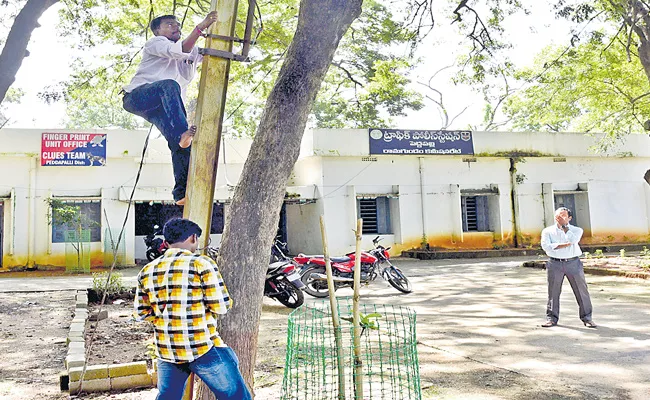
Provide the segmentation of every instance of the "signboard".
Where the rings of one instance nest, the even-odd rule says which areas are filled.
[[[106,134],[66,133],[42,133],[41,158],[41,166],[106,166]]]
[[[369,129],[370,153],[372,155],[474,155],[472,131],[424,130],[375,129]]]

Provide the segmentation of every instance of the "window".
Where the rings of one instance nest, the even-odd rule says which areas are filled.
[[[357,200],[357,213],[359,218],[363,219],[363,223],[362,234],[392,234],[392,229],[391,228],[389,198],[383,196],[379,197],[366,199],[362,198]]]
[[[463,229],[464,232],[487,232],[492,231],[489,220],[489,196],[482,195],[484,196],[461,196],[461,205]]]
[[[143,236],[147,235],[153,231],[155,225],[158,225],[161,229],[167,221],[173,218],[183,218],[182,208],[178,206],[158,203],[136,203],[135,208],[135,236]],[[224,208],[222,203],[214,203],[213,208],[212,215],[211,234],[222,234],[224,226]]]
[[[62,200],[52,199],[51,205],[52,211],[52,243],[61,243],[77,241],[78,230],[81,229],[81,241],[101,242],[101,200]]]

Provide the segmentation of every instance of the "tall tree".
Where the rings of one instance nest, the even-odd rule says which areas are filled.
[[[8,90],[15,81],[15,77],[21,65],[24,58],[28,55],[27,46],[31,37],[32,32],[39,26],[38,20],[43,13],[59,0],[27,0],[14,19],[0,55],[0,104],[4,99]],[[3,8],[6,10],[10,5],[17,7],[18,3],[3,0],[0,4],[0,11],[4,13]]]
[[[406,78],[414,60],[411,55],[394,49],[416,46],[419,37],[416,30],[410,28],[383,0],[367,0],[363,12],[343,39],[315,103],[310,122],[315,127],[354,127],[372,125],[387,125],[392,116],[403,115],[409,110],[422,108],[421,96],[406,87],[410,81]],[[128,82],[138,62],[140,49],[150,33],[147,27],[150,17],[165,13],[175,13],[184,24],[186,30],[191,29],[194,17],[206,13],[210,2],[206,0],[184,3],[171,0],[97,0],[93,9],[86,6],[67,7],[63,12],[65,25],[77,28],[70,32],[85,50],[100,48],[107,50],[100,57],[88,56],[87,52],[82,53],[70,64],[74,72],[72,78],[61,87],[50,88],[42,94],[47,99],[62,99],[66,101],[71,125],[84,127],[113,126],[133,127],[139,120],[122,111],[118,101],[112,101],[106,106],[106,99],[115,99],[122,85]],[[252,63],[234,63],[230,72],[229,95],[226,112],[229,117],[225,123],[229,136],[252,136],[278,72],[279,67],[284,60],[298,20],[298,0],[279,0],[271,2],[260,2],[256,16],[257,40],[253,48]],[[240,7],[239,21],[245,21],[246,7]],[[189,98],[196,94],[196,86],[191,86]],[[242,35],[243,23],[237,25],[238,35]]]
[[[310,111],[342,38],[352,23],[361,13],[362,0],[301,0],[297,28],[280,72],[266,103],[247,159],[234,195],[230,213],[225,226],[219,261],[233,297],[237,302],[224,319],[220,332],[223,338],[234,347],[240,359],[240,368],[249,386],[253,386],[253,374],[265,273],[268,262],[268,250],[276,233],[281,205],[285,195],[287,181],[299,154],[300,145]]]
[[[644,69],[640,62],[628,62],[624,42],[616,40],[608,44],[604,42],[605,35],[595,31],[590,39],[569,49],[555,46],[546,49],[540,54],[534,67],[521,70],[516,75],[520,80],[530,83],[507,100],[505,111],[513,120],[513,128],[536,131],[542,130],[558,132],[567,131],[603,133],[609,134],[600,143],[599,150],[605,150],[628,134],[643,132],[643,125],[650,115],[650,94]]]

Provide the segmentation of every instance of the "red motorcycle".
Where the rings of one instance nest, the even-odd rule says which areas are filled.
[[[412,293],[411,285],[409,281],[400,269],[391,264],[389,252],[390,247],[385,248],[377,243],[381,240],[378,236],[373,239],[374,249],[361,253],[361,283],[368,284],[379,276],[388,281],[391,286],[404,293]],[[293,260],[304,265],[300,278],[305,285],[305,292],[315,297],[322,298],[329,296],[324,255],[314,255],[308,256],[300,254]],[[330,258],[335,289],[354,286],[353,272],[355,263],[355,252],[342,257],[334,257]]]

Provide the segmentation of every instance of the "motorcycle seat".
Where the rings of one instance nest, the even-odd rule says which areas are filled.
[[[343,257],[332,257],[330,258],[331,262],[341,263],[343,262],[347,262],[351,260],[351,258],[346,256],[341,256]]]

